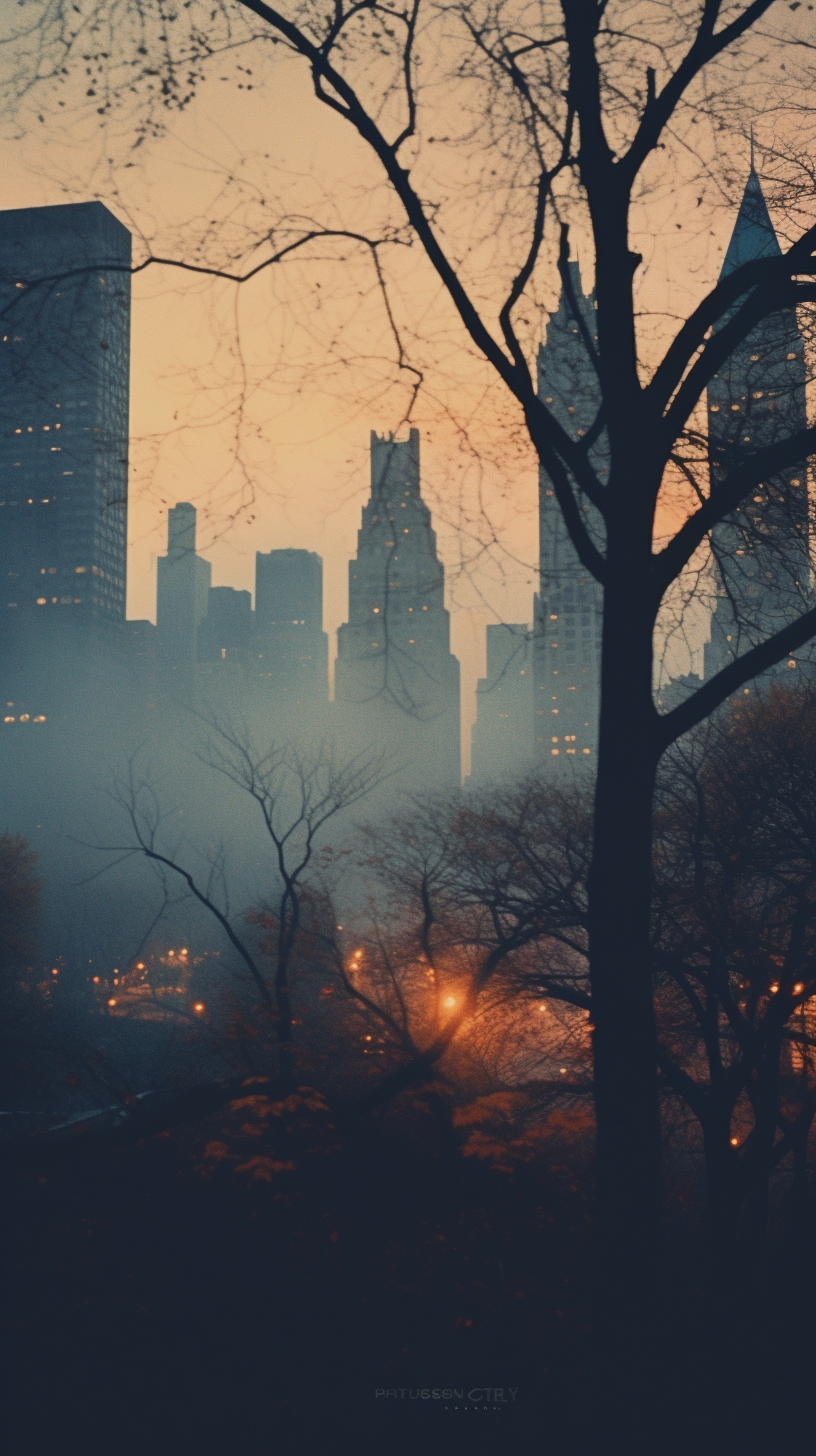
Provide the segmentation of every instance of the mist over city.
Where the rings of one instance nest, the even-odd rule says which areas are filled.
[[[170,7],[147,0],[27,0],[1,17],[0,86],[9,170],[0,205],[0,1151],[9,1190],[10,1451],[418,1452],[739,1453],[805,1443],[811,1432],[816,1002],[816,641],[813,6],[558,4],[269,7],[247,0]]]

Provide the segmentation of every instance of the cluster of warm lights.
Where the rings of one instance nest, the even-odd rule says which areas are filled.
[[[353,954],[349,963],[348,971],[353,972],[359,970],[362,956],[362,950],[358,949]]]

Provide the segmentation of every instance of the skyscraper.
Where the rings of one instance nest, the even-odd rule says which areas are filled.
[[[554,771],[570,761],[594,761],[599,711],[602,588],[581,563],[570,539],[548,475],[540,469],[540,594],[536,603],[535,638],[535,744],[538,759]],[[600,388],[580,325],[593,343],[597,339],[593,295],[584,295],[578,263],[568,263],[575,310],[564,287],[557,312],[550,317],[545,340],[538,354],[538,393],[558,421],[576,441],[593,425],[600,403]],[[602,547],[604,534],[598,512],[578,490],[577,497],[594,541]],[[604,435],[589,451],[589,458],[602,480],[606,471]]]
[[[328,699],[328,639],[323,627],[322,560],[318,554],[301,549],[282,549],[256,554],[256,576],[255,619],[252,651],[253,673],[271,690],[270,706],[274,712],[309,704],[326,704]]]
[[[207,614],[211,575],[211,564],[196,554],[196,509],[190,503],[181,502],[168,510],[168,546],[166,555],[157,559],[157,637],[159,662],[167,680],[186,692],[194,686],[199,630]]]
[[[198,657],[200,662],[217,662],[229,659],[244,663],[249,652],[252,627],[251,595],[249,591],[242,591],[226,586],[209,588],[206,615],[198,629]]]
[[[487,662],[486,676],[477,682],[477,718],[472,730],[471,784],[477,784],[514,777],[530,766],[533,750],[533,709],[534,701],[531,634],[527,624],[491,624],[486,629]]]
[[[718,581],[718,595],[711,621],[711,637],[705,648],[704,677],[710,678],[743,651],[795,619],[812,601],[808,536],[807,461],[802,461],[757,487],[750,500],[713,530],[711,541]],[[709,464],[712,493],[745,458],[806,426],[806,376],[803,340],[794,310],[783,310],[763,320],[732,353],[708,387]],[[753,164],[720,275],[721,279],[749,260],[779,255],[781,251]],[[773,671],[787,672],[787,661]]]
[[[42,672],[70,655],[75,670],[77,658],[120,637],[125,616],[131,236],[127,230],[100,202],[0,211],[0,576],[3,582],[1,648],[7,670],[16,671],[21,661],[35,663]]]
[[[444,604],[444,567],[439,560],[430,512],[420,495],[419,431],[411,428],[407,442],[371,434],[371,496],[363,511],[357,554],[349,566],[349,621],[339,628],[335,691],[339,712],[354,745],[376,744],[392,755],[392,767],[403,771],[402,785],[426,788],[458,786],[460,779],[460,708],[459,663],[450,650],[450,618]]]

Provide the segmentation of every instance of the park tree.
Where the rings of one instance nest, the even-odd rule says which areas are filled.
[[[228,67],[240,87],[273,84],[286,62],[308,75],[314,109],[331,115],[330,138],[353,134],[354,180],[308,210],[264,202],[265,219],[225,263],[191,253],[168,261],[239,280],[333,248],[332,277],[360,248],[376,272],[408,413],[427,381],[418,349],[426,323],[406,325],[391,278],[407,248],[423,259],[423,302],[432,297],[451,319],[448,335],[478,368],[492,371],[554,491],[576,554],[603,589],[601,705],[587,917],[593,1022],[599,1228],[613,1304],[642,1318],[658,1260],[662,1195],[658,1059],[650,941],[653,795],[658,764],[670,745],[746,684],[812,638],[816,612],[806,601],[727,664],[685,701],[661,716],[652,693],[660,610],[722,524],[734,520],[761,485],[806,460],[816,443],[812,428],[782,429],[762,443],[726,440],[709,482],[704,396],[715,377],[766,321],[816,302],[811,179],[800,157],[811,123],[807,10],[767,1],[686,0],[674,6],[581,0],[531,6],[520,0],[413,0],[409,3],[219,0],[175,6],[143,0],[46,0],[15,13],[9,88],[25,109],[80,103],[110,130],[125,117],[134,142],[145,143]],[[654,238],[672,193],[712,217],[723,156],[762,113],[773,113],[767,139],[768,165],[789,202],[786,250],[742,263],[708,290],[687,276],[685,317],[672,317],[679,279],[664,276],[644,320],[635,285],[650,287],[660,266],[642,269],[646,240]],[[542,309],[562,287],[570,297],[570,242],[580,243],[593,269],[597,332],[582,339],[597,379],[600,406],[592,429],[576,439],[539,397],[531,356]],[[783,508],[787,486],[778,486],[754,515],[760,520]],[[689,487],[677,510],[678,479]]]
[[[303,908],[309,901],[309,883],[331,822],[361,802],[388,774],[381,754],[367,751],[342,760],[328,743],[305,751],[290,743],[273,741],[257,746],[245,725],[213,718],[201,748],[201,764],[225,778],[252,802],[260,820],[269,858],[266,867],[267,894],[259,906],[235,908],[225,845],[219,839],[203,856],[195,845],[185,844],[174,831],[175,810],[161,800],[159,788],[136,754],[129,762],[126,776],[115,782],[110,794],[122,812],[127,838],[120,844],[98,844],[93,847],[116,858],[144,858],[155,868],[165,888],[169,879],[179,882],[221,930],[272,1017],[277,1047],[277,1073],[284,1085],[290,1085],[294,1075],[292,982],[304,929]]]

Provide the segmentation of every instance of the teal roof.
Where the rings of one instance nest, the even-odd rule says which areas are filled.
[[[780,255],[781,251],[756,172],[752,166],[742,199],[741,205],[719,277],[725,277],[747,262],[760,258]]]

